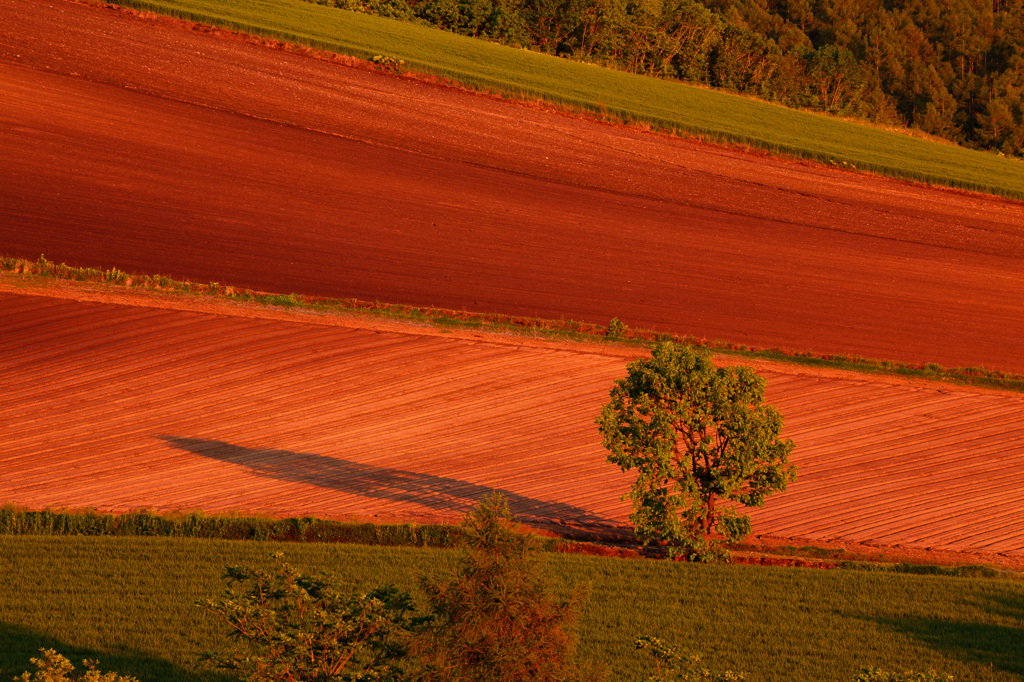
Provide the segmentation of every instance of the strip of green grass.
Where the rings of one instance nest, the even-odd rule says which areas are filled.
[[[168,294],[213,296],[232,301],[328,313],[349,312],[433,325],[444,328],[465,328],[587,342],[608,342],[645,347],[654,341],[668,339],[710,349],[719,353],[786,362],[807,366],[917,378],[1012,391],[1024,392],[1024,376],[977,368],[946,368],[934,363],[914,365],[833,354],[825,355],[779,348],[761,349],[689,336],[670,335],[638,328],[624,328],[612,335],[608,327],[572,320],[548,320],[497,314],[476,313],[347,299],[341,300],[240,290],[217,283],[206,284],[174,280],[165,276],[128,274],[115,268],[105,271],[92,268],[81,268],[50,262],[42,256],[35,262],[0,255],[0,271],[45,278],[156,290]]]
[[[477,40],[418,25],[313,4],[299,0],[118,0],[118,4],[368,59],[379,53],[403,59],[410,69],[450,78],[468,85],[523,96],[540,98],[558,104],[598,112],[623,120],[648,123],[658,129],[695,134],[716,141],[730,142],[912,180],[1024,198],[1024,163],[983,152],[943,144],[720,92],[613,70]]]
[[[705,654],[709,666],[748,671],[748,680],[808,681],[849,680],[861,666],[876,665],[891,669],[932,668],[949,671],[959,680],[1024,680],[1024,660],[1018,654],[1024,630],[1024,585],[1019,582],[864,572],[689,564],[547,554],[546,561],[559,591],[581,583],[590,584],[590,596],[581,616],[581,658],[606,664],[610,682],[638,679],[642,672],[630,646],[636,635],[652,634]],[[103,669],[115,669],[148,680],[202,680],[218,678],[194,668],[199,652],[226,646],[225,630],[192,603],[219,593],[224,565],[267,565],[269,552],[284,551],[289,562],[308,571],[328,570],[359,591],[388,582],[415,592],[417,576],[449,570],[455,551],[448,550],[321,544],[290,544],[168,538],[51,537],[6,537],[0,538],[0,678],[21,672],[39,647],[52,646],[76,659],[85,655],[101,658]]]
[[[301,543],[337,543],[385,546],[451,548],[460,546],[464,537],[461,525],[400,523],[386,524],[336,521],[311,517],[277,519],[259,516],[231,514],[207,514],[202,512],[159,514],[144,510],[116,514],[99,512],[93,509],[74,510],[58,509],[35,510],[18,508],[8,504],[0,507],[0,535],[58,536],[159,537]],[[891,563],[834,549],[805,546],[772,550],[769,554],[800,558],[826,559],[828,567],[835,568],[978,578],[1024,578],[1022,574],[978,564],[947,566],[932,564]],[[639,558],[644,556],[635,550],[588,544],[586,540],[567,539],[547,532],[545,537],[537,537],[539,551]],[[741,552],[753,551],[760,555],[766,553],[762,546],[740,544],[733,548]],[[657,558],[655,549],[649,547],[645,556]],[[586,537],[587,533],[574,530],[572,538]],[[737,556],[736,563],[755,563]],[[589,539],[602,539],[598,534]]]

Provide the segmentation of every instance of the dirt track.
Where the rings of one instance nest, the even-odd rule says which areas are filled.
[[[101,509],[194,509],[361,518],[452,519],[492,488],[506,492],[517,515],[532,523],[559,523],[604,530],[627,523],[628,507],[618,499],[630,479],[607,463],[593,420],[633,351],[504,339],[452,338],[435,330],[384,331],[331,324],[313,316],[271,314],[210,304],[205,313],[151,307],[145,299],[126,305],[19,294],[0,286],[0,374],[19,378],[0,398],[5,425],[0,462],[0,500],[28,506],[94,506]],[[822,373],[763,363],[757,368],[768,380],[768,400],[783,412],[800,474],[798,482],[753,515],[755,532],[801,544],[839,542],[964,553],[960,560],[1024,562],[1021,442],[1024,438],[1024,396],[831,372]]]
[[[1024,336],[1024,208],[1021,204],[939,191],[674,140],[362,70],[180,27],[176,22],[59,1],[0,0],[0,157],[0,249],[12,255],[150,272],[265,289],[605,322],[614,315],[627,323],[743,343],[1024,372],[1018,340]]]

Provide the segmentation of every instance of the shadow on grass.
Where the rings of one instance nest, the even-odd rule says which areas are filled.
[[[204,669],[190,670],[166,660],[146,654],[132,652],[125,648],[116,653],[106,653],[75,646],[16,624],[0,621],[0,680],[10,680],[24,672],[34,672],[36,668],[30,659],[40,657],[40,649],[53,649],[70,660],[77,673],[84,671],[83,659],[99,660],[98,670],[102,672],[113,672],[136,677],[142,682],[230,682],[233,678]]]
[[[1016,620],[1021,628],[1022,660],[1024,662],[1024,591],[1012,593],[1006,592],[997,596],[990,596],[987,601],[977,606],[999,617]]]
[[[879,623],[922,642],[932,649],[954,659],[984,668],[1024,677],[1024,628],[1001,625],[956,622],[941,620],[913,618],[879,619]]]
[[[609,525],[608,520],[572,505],[529,498],[509,491],[479,485],[456,479],[406,470],[381,467],[315,454],[291,452],[286,450],[245,448],[220,441],[168,436],[161,436],[162,440],[175,447],[195,454],[244,467],[259,475],[283,481],[306,484],[373,499],[413,503],[439,512],[464,513],[474,506],[480,498],[495,491],[504,494],[516,519],[526,523],[560,521],[586,525]]]

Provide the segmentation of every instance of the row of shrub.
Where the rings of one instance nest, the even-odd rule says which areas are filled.
[[[101,513],[94,510],[73,511],[61,510],[31,511],[8,506],[0,507],[0,535],[87,536],[141,536],[294,542],[323,542],[391,546],[436,547],[452,547],[461,543],[462,531],[456,525],[380,524],[335,521],[310,517],[278,519],[247,516],[226,516],[208,515],[198,512],[176,515],[159,515],[146,510],[117,514]]]
[[[0,535],[56,536],[163,537],[308,543],[330,543],[398,547],[453,548],[464,541],[462,526],[438,524],[347,522],[310,517],[277,519],[264,517],[235,515],[210,515],[199,512],[180,514],[160,514],[145,510],[116,514],[91,510],[30,510],[4,504],[0,509]],[[969,578],[1007,578],[1015,575],[983,565],[942,566],[933,564],[886,563],[842,554],[830,554],[828,561],[818,562],[794,561],[793,566],[815,566],[898,573]],[[537,540],[539,550],[608,556],[641,556],[636,550],[616,548],[545,537]],[[781,553],[810,557],[815,556],[816,547]],[[661,557],[662,553],[653,549],[648,555]],[[740,557],[738,563],[757,563]]]

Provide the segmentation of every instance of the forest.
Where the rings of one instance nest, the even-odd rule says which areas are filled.
[[[426,24],[464,35],[627,71],[724,89],[795,107],[897,127],[906,127],[962,145],[1021,158],[1024,150],[1024,0],[702,0],[380,0],[312,0],[318,3]]]

